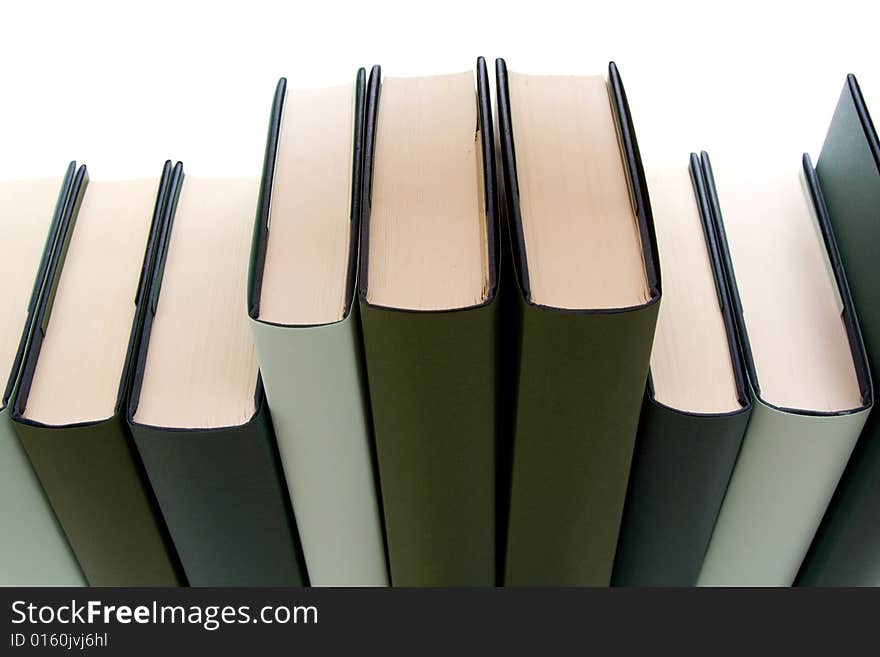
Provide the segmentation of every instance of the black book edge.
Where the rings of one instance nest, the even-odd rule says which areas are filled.
[[[725,273],[725,279],[736,322],[737,333],[750,383],[756,397],[763,405],[781,412],[799,415],[826,417],[848,415],[862,411],[872,405],[871,385],[864,348],[855,318],[855,311],[827,211],[809,156],[805,155],[802,160],[806,179],[823,238],[825,249],[831,263],[843,308],[843,318],[852,354],[856,373],[862,395],[862,405],[856,408],[837,411],[821,411],[791,408],[772,404],[762,397],[748,334],[745,323],[743,310],[723,221],[719,198],[708,152],[702,151],[700,161]]]
[[[501,158],[504,178],[503,182],[508,218],[510,236],[514,254],[514,262],[522,298],[526,305],[555,312],[592,315],[621,313],[645,308],[659,302],[662,288],[658,253],[651,206],[644,170],[627,99],[620,74],[614,61],[609,63],[608,72],[609,95],[618,132],[621,153],[627,173],[634,213],[637,221],[650,296],[649,300],[640,305],[618,308],[584,309],[569,309],[537,304],[532,300],[519,199],[518,183],[507,68],[505,60],[499,57],[496,61],[496,87]]]
[[[709,201],[698,154],[690,153],[689,168],[704,235],[706,249],[710,260],[718,301],[722,314],[738,399],[741,408],[733,411],[705,413],[682,410],[656,400],[651,371],[649,370],[646,388],[646,398],[652,404],[677,414],[692,417],[723,417],[736,415],[750,411],[752,404],[746,384],[743,358],[737,338],[735,320],[731,311],[731,304],[729,292],[725,283],[723,264],[715,228],[713,224]]]
[[[260,300],[269,230],[269,219],[277,153],[282,127],[283,108],[286,101],[287,79],[282,77],[277,84],[271,111],[251,251],[248,276],[248,314],[251,319],[267,325],[288,328],[313,328],[321,324],[285,324],[259,319]],[[349,317],[357,286],[359,233],[361,213],[363,164],[366,72],[361,67],[356,74],[353,134],[352,181],[350,196],[350,206],[349,255],[347,268],[345,306],[342,319],[324,325],[345,321]]]
[[[5,409],[11,400],[19,379],[20,371],[36,316],[36,309],[39,304],[49,266],[61,228],[77,168],[75,161],[71,161],[62,180],[40,261],[35,277],[31,294],[28,305],[28,310],[26,319],[9,375],[3,396],[0,400],[0,410]]]
[[[157,310],[174,220],[181,189],[184,183],[184,171],[182,162],[178,162],[174,165],[167,196],[167,201],[162,209],[158,230],[157,245],[151,269],[145,274],[144,283],[139,291],[144,301],[143,320],[139,328],[139,343],[137,347],[137,356],[133,360],[129,397],[125,418],[129,427],[143,427],[178,433],[191,432],[218,432],[246,426],[258,421],[261,415],[267,413],[265,398],[261,375],[258,374],[254,397],[254,412],[250,419],[243,424],[223,427],[197,428],[163,427],[139,423],[135,421],[134,416],[137,410],[144,376],[152,326]]]
[[[361,245],[359,293],[360,302],[368,307],[397,312],[425,314],[452,313],[472,310],[492,305],[496,299],[498,287],[500,259],[497,234],[499,229],[499,222],[494,131],[487,65],[483,57],[478,57],[476,65],[476,88],[475,97],[478,112],[476,129],[480,133],[481,145],[488,259],[488,286],[486,299],[478,304],[458,308],[435,310],[422,310],[391,307],[372,303],[367,300],[369,237],[372,185],[378,114],[381,91],[381,67],[376,65],[371,69],[366,96],[365,135],[364,144],[362,198],[360,205],[361,215]]]
[[[89,179],[86,165],[80,166],[73,181],[65,213],[62,218],[55,249],[49,259],[46,274],[46,290],[36,308],[35,315],[36,325],[27,348],[21,376],[20,388],[15,401],[12,417],[15,422],[44,428],[59,429],[98,425],[108,421],[120,414],[130,385],[133,373],[133,356],[137,349],[141,323],[144,317],[147,288],[146,281],[156,253],[156,244],[162,215],[170,185],[171,166],[170,161],[166,161],[159,181],[155,204],[134,302],[136,308],[112,417],[58,425],[41,423],[23,416],[44,337],[50,320],[53,303],[80,208],[87,189]]]

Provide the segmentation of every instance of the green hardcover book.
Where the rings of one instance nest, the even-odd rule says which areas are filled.
[[[700,586],[788,586],[792,585],[872,406],[871,382],[848,285],[818,181],[808,156],[803,156],[800,168],[761,170],[724,168],[713,173],[707,154],[703,153],[702,164],[745,363],[754,407],[698,580]]]
[[[356,300],[366,74],[362,68],[350,84],[314,90],[288,89],[286,79],[279,81],[272,110],[251,254],[248,315],[311,586],[387,586],[388,578],[358,312]]]
[[[880,142],[856,78],[850,74],[846,81],[816,166],[816,173],[826,204],[855,305],[873,379],[880,377],[880,297],[878,291],[877,257],[880,252]],[[869,418],[799,576],[798,583],[804,585],[854,586],[880,586],[880,415],[875,410]]]
[[[84,584],[82,573],[40,484],[14,431],[10,416],[17,388],[23,354],[34,325],[36,307],[43,291],[49,262],[68,200],[76,168],[75,163],[71,163],[64,178],[41,180],[0,181],[0,279],[3,283],[0,329],[0,381],[6,380],[0,402],[0,511],[5,527],[4,536],[0,543],[0,586],[79,586]]]
[[[505,585],[609,585],[660,299],[659,263],[647,187],[624,90],[617,68],[611,62],[607,81],[603,76],[537,76],[508,73],[504,60],[496,61],[499,129],[507,217],[519,292],[514,353],[504,355],[516,360],[512,469],[504,578]]]
[[[181,582],[177,562],[125,423],[124,412],[129,394],[133,360],[144,316],[146,287],[143,281],[153,264],[158,226],[167,197],[171,166],[167,162],[160,179],[90,182],[84,165],[77,171],[47,272],[47,288],[36,308],[35,325],[25,350],[20,387],[14,402],[12,417],[15,429],[51,503],[90,586],[172,586]]]
[[[127,419],[190,586],[300,586],[305,581],[292,514],[244,308],[249,248],[258,189],[257,179],[230,179],[184,178],[182,164],[175,166],[149,290],[149,302],[138,351]]]
[[[695,586],[750,415],[751,408],[729,295],[726,287],[719,250],[698,157],[692,153],[689,168],[659,169],[647,172],[664,279],[664,298],[659,317],[612,581],[617,586]]]
[[[372,70],[367,93],[360,289],[360,308],[392,582],[394,586],[492,585],[496,582],[495,487],[497,373],[497,258],[494,142],[486,65],[480,57],[476,71],[438,77],[381,79],[379,66]]]

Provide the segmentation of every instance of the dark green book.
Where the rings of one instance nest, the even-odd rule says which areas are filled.
[[[623,86],[616,66],[611,62],[607,76],[533,76],[508,73],[504,60],[496,60],[498,115],[505,202],[519,293],[517,320],[510,324],[518,329],[515,351],[504,356],[516,360],[512,468],[504,582],[508,585],[609,585],[660,298],[660,275],[648,190]]]
[[[880,142],[855,76],[848,75],[815,169],[828,212],[855,306],[873,380],[880,376],[880,298],[878,292],[877,256],[880,251]],[[875,410],[868,418],[856,447],[797,579],[799,585],[860,586],[880,586],[880,416]]]
[[[249,331],[245,303],[249,248],[259,180],[185,179],[181,163],[175,166],[149,291],[149,303],[140,341],[127,419],[188,580],[194,586],[301,586],[306,581],[293,517]]]
[[[169,189],[171,165],[167,162],[160,178],[151,180],[90,182],[84,165],[77,171],[47,271],[47,289],[37,305],[35,327],[25,350],[21,380],[12,415],[15,428],[90,586],[173,586],[182,581],[178,564],[123,417],[145,309],[145,277],[152,268],[160,220]]]
[[[749,418],[751,407],[732,310],[699,158],[692,153],[689,168],[648,172],[659,251],[664,263],[664,303],[660,313],[630,479],[612,582],[615,586],[692,586],[696,583]]]
[[[392,583],[396,586],[491,585],[496,583],[495,482],[497,373],[497,222],[493,131],[486,64],[481,57],[474,72],[426,78],[382,78],[379,66],[372,69],[367,92],[360,290],[359,299]]]

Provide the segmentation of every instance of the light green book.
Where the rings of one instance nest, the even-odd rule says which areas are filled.
[[[704,586],[792,586],[871,409],[871,382],[855,311],[821,191],[809,157],[804,155],[800,176],[796,168],[763,172],[727,170],[716,182],[707,154],[703,154],[703,164],[737,321],[737,332],[743,349],[754,408],[697,584]]]
[[[251,329],[310,582],[314,586],[387,586],[388,578],[360,337],[360,322],[354,296],[357,282],[359,205],[364,109],[364,70],[360,70],[354,83],[325,89],[305,91],[288,90],[284,78],[279,83],[272,108],[261,192],[252,247],[249,311]]]

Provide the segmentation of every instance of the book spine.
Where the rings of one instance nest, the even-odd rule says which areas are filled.
[[[194,586],[301,586],[306,581],[301,566],[296,536],[267,410],[264,402],[248,424],[237,427],[209,430],[171,430],[132,424],[131,429],[189,583]]]
[[[659,303],[654,303],[631,311],[591,314],[553,311],[522,302],[522,325],[513,449],[512,480],[504,584],[509,585],[609,585]]]
[[[749,417],[749,409],[730,414],[705,416],[682,413],[658,403],[646,392],[636,446],[612,581],[615,586],[692,586],[696,584],[712,532],[740,447]]]
[[[361,301],[366,362],[375,432],[392,583],[396,586],[494,586],[496,566],[495,507],[497,361],[497,303],[474,309],[435,313],[407,313],[372,307]]]
[[[387,586],[388,578],[380,506],[378,496],[365,376],[361,363],[359,317],[356,304],[346,319],[334,324],[312,327],[279,327],[251,320],[251,327],[261,371],[311,584],[315,586]]]
[[[710,543],[698,582],[699,586],[790,586],[793,582],[851,453],[868,413],[867,409],[860,412],[835,416],[814,416],[789,413],[771,407],[758,400],[754,405],[748,428]]]
[[[163,524],[157,512],[123,420],[118,415],[102,423],[52,428],[16,421],[15,429],[50,501],[90,586],[175,586],[180,582],[176,561]]]

